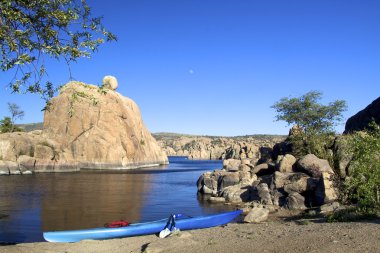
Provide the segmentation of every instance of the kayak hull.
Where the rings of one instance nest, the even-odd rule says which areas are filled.
[[[163,219],[157,221],[142,223],[130,224],[129,226],[117,228],[107,228],[103,227],[90,229],[63,231],[44,232],[43,236],[46,241],[53,242],[76,242],[88,239],[99,240],[128,237],[158,233],[163,230],[167,222],[167,219]],[[176,227],[182,230],[200,229],[222,225],[232,221],[243,212],[240,210],[235,211],[211,215],[197,217],[185,218],[176,220]]]

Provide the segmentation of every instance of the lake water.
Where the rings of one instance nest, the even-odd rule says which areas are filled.
[[[209,204],[197,195],[196,181],[203,172],[223,167],[221,161],[206,161],[188,160],[183,158],[169,157],[170,164],[166,166],[133,170],[104,171],[92,170],[69,173],[46,173],[18,176],[0,176],[0,243],[13,243],[43,241],[42,231],[50,231],[89,228],[102,226],[108,222],[122,219],[131,222],[144,222],[168,217],[172,213],[180,213],[195,216],[226,211],[229,207],[222,204]]]

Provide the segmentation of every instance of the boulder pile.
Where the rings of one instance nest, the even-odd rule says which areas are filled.
[[[213,171],[202,174],[198,180],[197,185],[198,190],[201,194],[208,195],[210,201],[237,203],[250,202],[256,202],[267,206],[301,210],[334,202],[338,197],[336,188],[334,186],[334,180],[335,175],[327,160],[320,159],[312,154],[307,155],[298,160],[290,154],[278,156],[277,160],[273,162],[272,161],[260,162],[256,159],[228,159],[223,161],[223,169]]]
[[[367,129],[371,129],[371,125],[370,127],[371,122],[373,122],[379,125],[380,123],[380,97],[376,99],[370,104],[365,108],[354,115],[347,120],[344,133],[347,134],[357,131],[361,131]]]

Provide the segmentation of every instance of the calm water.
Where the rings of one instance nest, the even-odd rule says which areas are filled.
[[[197,196],[196,181],[202,172],[222,167],[221,161],[196,161],[171,157],[169,166],[126,171],[84,171],[73,173],[48,173],[19,176],[0,176],[0,242],[9,243],[43,241],[42,231],[48,231],[99,227],[110,221],[123,219],[132,222],[149,221],[168,217],[172,213],[182,213],[193,216],[224,211],[229,207],[222,205],[209,205]]]

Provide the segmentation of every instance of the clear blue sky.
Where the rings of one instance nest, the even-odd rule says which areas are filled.
[[[90,60],[84,59],[72,65],[72,73],[76,79],[87,83],[100,84],[103,75],[115,75],[119,82],[118,92],[135,100],[140,107],[144,121],[151,132],[172,132],[214,135],[287,134],[288,128],[285,123],[275,121],[275,111],[269,107],[281,98],[287,96],[299,96],[311,90],[318,90],[324,93],[324,104],[340,98],[348,102],[348,111],[344,114],[346,119],[362,109],[380,95],[380,0],[291,1],[219,0],[129,0],[123,1],[109,0],[105,1],[88,1],[95,15],[104,15],[104,25],[118,36],[118,42],[106,44]],[[22,122],[41,122],[43,102],[38,96],[12,95],[5,87],[9,76],[1,72],[0,117],[7,115],[7,102],[15,102],[26,112]],[[48,70],[51,80],[59,84],[68,81],[68,70],[64,64],[49,63]],[[337,128],[338,133],[343,130],[343,125]]]

